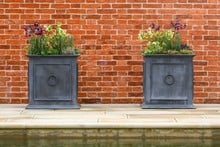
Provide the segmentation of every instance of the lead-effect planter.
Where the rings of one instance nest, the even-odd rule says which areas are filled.
[[[144,98],[144,102],[141,108],[195,108],[193,104],[193,59],[194,55],[147,55],[144,56],[143,88]]]
[[[29,59],[28,81],[29,87],[29,103],[27,107],[29,109],[36,109],[40,108],[53,109],[69,109],[71,108],[76,109],[81,108],[77,102],[77,80],[78,76],[77,63],[77,59],[78,55],[58,55],[46,56],[28,55]]]

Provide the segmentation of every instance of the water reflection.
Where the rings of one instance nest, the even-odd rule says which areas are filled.
[[[191,139],[187,138],[177,139],[115,139],[99,138],[101,139],[95,138],[36,138],[14,137],[1,137],[0,140],[0,147],[219,147],[220,145],[220,141],[217,139]]]

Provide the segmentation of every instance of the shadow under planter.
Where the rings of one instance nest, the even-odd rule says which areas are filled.
[[[29,59],[28,79],[29,99],[29,105],[25,108],[30,109],[79,109],[80,107],[77,101],[77,95],[78,79],[77,81],[78,76],[77,59],[78,55],[54,55],[46,56],[28,55]]]
[[[148,55],[144,57],[143,74],[143,81],[144,103],[142,104],[142,108],[195,108],[193,104],[193,59],[194,55]]]

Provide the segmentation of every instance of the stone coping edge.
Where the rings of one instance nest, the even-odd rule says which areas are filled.
[[[175,123],[177,124],[169,123],[162,123],[154,124],[156,123],[148,124],[150,123],[144,124],[140,123],[134,124],[136,123],[128,124],[120,123],[114,124],[110,123],[100,124],[94,123],[93,125],[92,123],[84,124],[81,123],[77,124],[65,123],[61,124],[59,123],[47,124],[41,123],[43,124],[35,123],[28,124],[26,123],[3,123],[1,124],[0,125],[0,129],[130,129],[128,128],[133,129],[220,129],[220,124],[216,123],[217,124],[203,123],[199,124],[183,123]]]
[[[126,128],[120,129],[106,129],[108,128],[102,129],[95,128],[91,129],[63,129],[57,128],[59,129],[0,129],[0,137],[14,136],[27,137],[64,137],[85,138],[136,138],[201,138],[216,138],[220,139],[220,129],[172,129],[174,128],[166,129],[152,129],[148,128],[142,129],[130,129]]]

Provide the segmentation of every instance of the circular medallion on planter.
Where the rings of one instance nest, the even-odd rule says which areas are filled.
[[[166,77],[165,75],[164,82],[166,85],[173,85],[175,82],[175,78],[171,75],[167,75]]]
[[[49,86],[55,86],[57,83],[57,79],[55,75],[50,75],[48,78],[47,82]]]

